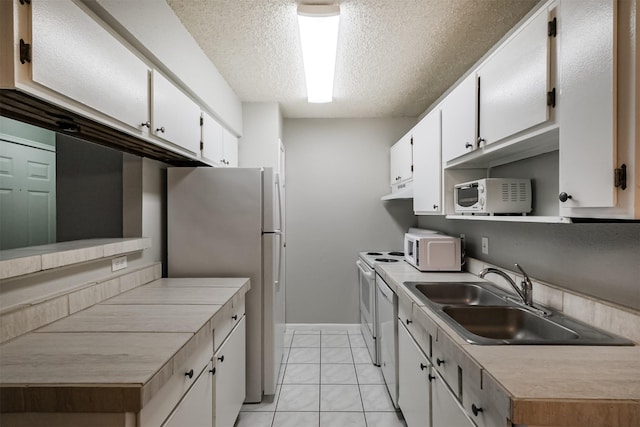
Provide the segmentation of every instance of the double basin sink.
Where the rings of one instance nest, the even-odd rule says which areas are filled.
[[[489,282],[404,282],[405,286],[420,300],[434,310],[436,314],[463,337],[468,343],[486,345],[519,344],[562,345],[634,345],[631,341],[596,328],[547,308],[530,307],[519,304],[506,292]]]

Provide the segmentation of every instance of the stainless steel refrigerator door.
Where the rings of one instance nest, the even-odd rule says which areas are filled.
[[[263,328],[263,342],[264,348],[263,371],[263,386],[265,395],[275,394],[278,376],[282,361],[283,353],[285,323],[284,322],[284,290],[280,281],[281,234],[277,233],[264,233],[263,238]]]
[[[169,168],[167,178],[168,198],[167,203],[168,277],[250,277],[252,287],[246,296],[247,330],[247,402],[259,402],[262,398],[262,338],[263,332],[262,315],[262,171],[258,169],[226,168]]]

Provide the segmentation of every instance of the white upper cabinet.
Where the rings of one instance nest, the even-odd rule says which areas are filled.
[[[559,189],[562,214],[581,217],[580,211],[573,208],[598,208],[615,206],[617,189],[614,185],[614,170],[616,166],[616,31],[616,3],[612,0],[574,2],[564,0],[560,5],[559,36],[560,41],[559,52],[560,98],[559,102],[560,146]]]
[[[229,132],[211,116],[202,111],[202,150],[201,155],[203,159],[214,163],[219,166],[238,167],[238,138]]]
[[[145,63],[122,44],[104,27],[95,20],[75,3],[69,0],[48,1],[33,0],[31,5],[32,11],[32,78],[34,82],[115,119],[133,128],[142,129],[149,119],[148,88],[148,76],[149,70]]]
[[[223,162],[226,166],[231,167],[238,167],[238,138],[230,132],[224,128],[223,133]]]
[[[441,108],[442,112],[442,156],[444,163],[455,158],[472,151],[477,147],[476,142],[477,120],[477,82],[476,73],[474,72],[467,77],[443,100]]]
[[[545,122],[549,119],[549,107],[547,103],[550,63],[548,26],[549,12],[547,8],[543,8],[514,34],[507,42],[500,46],[484,64],[477,70],[479,89],[479,143],[491,144]]]
[[[152,106],[151,123],[151,132],[155,135],[187,150],[193,155],[199,154],[201,133],[200,122],[201,111],[199,106],[161,74],[154,70],[151,77],[151,102]]]
[[[412,142],[413,144],[411,133],[408,133],[402,137],[399,141],[392,146],[390,150],[390,183],[392,187],[409,180],[413,177],[413,161]]]
[[[418,123],[413,130],[413,156],[414,160],[413,185],[414,189],[413,206],[416,214],[435,214],[442,213],[442,174],[441,151],[441,117],[440,110],[436,108]]]

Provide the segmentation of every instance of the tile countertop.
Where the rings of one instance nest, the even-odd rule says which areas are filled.
[[[192,342],[203,342],[211,339],[214,320],[223,305],[247,292],[250,287],[249,278],[213,279],[160,279],[105,301],[32,332],[0,345],[0,406],[3,412],[45,411],[99,412],[138,412],[166,382],[175,360],[188,358],[195,347]],[[64,407],[42,407],[56,404],[51,402],[63,402]]]
[[[407,281],[463,281],[485,281],[470,273],[422,273],[405,262],[391,265],[377,265],[376,271],[396,293],[401,293],[417,307],[413,312],[426,316],[451,338],[465,353],[481,367],[484,375],[489,375],[499,383],[511,400],[511,419],[514,424],[542,426],[619,426],[640,426],[640,346],[624,347],[600,346],[552,346],[510,345],[491,346],[469,344],[402,284]]]

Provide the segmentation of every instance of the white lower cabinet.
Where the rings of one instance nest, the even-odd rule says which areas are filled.
[[[181,427],[185,426],[202,427],[211,427],[213,419],[213,387],[214,383],[212,373],[213,363],[209,362],[202,371],[196,381],[164,425],[164,427]]]
[[[431,377],[431,383],[432,387],[431,392],[432,420],[431,427],[475,427],[474,422],[470,420],[466,413],[441,376],[434,369]]]
[[[215,366],[213,375],[215,380],[214,403],[213,415],[214,419],[213,427],[233,427],[245,398],[245,389],[246,369],[245,364],[246,332],[245,317],[243,316],[238,322],[228,337],[221,345],[214,355]]]
[[[399,394],[398,402],[408,427],[429,426],[431,414],[431,392],[429,379],[431,364],[411,336],[403,324],[399,321],[398,326],[398,371]]]

